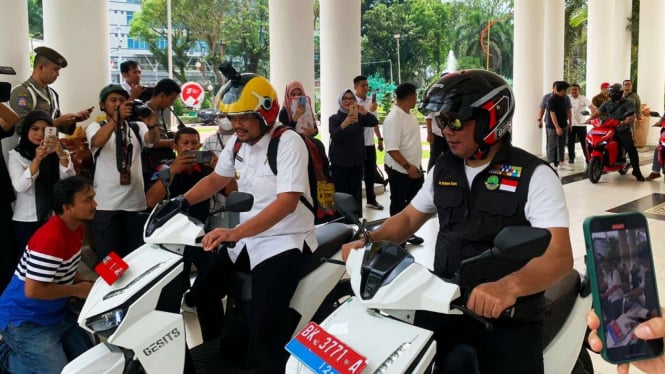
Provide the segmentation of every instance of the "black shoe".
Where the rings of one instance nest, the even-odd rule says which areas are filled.
[[[407,239],[407,241],[408,243],[416,245],[420,245],[424,243],[424,239],[418,236],[414,235]]]
[[[640,171],[634,170],[632,173],[633,177],[634,175],[636,179],[641,182],[644,182],[645,180],[644,176],[642,175]]]
[[[379,210],[383,210],[384,208],[385,207],[381,204],[375,201],[376,202],[369,202],[367,203],[367,207],[372,209]]]

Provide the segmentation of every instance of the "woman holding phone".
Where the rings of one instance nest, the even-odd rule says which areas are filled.
[[[292,127],[302,134],[311,137],[315,137],[319,132],[311,111],[311,104],[308,97],[305,94],[304,88],[301,82],[297,81],[293,81],[287,84],[283,105],[279,113],[279,121],[283,124]],[[312,118],[305,118],[309,116]]]
[[[331,165],[331,175],[336,191],[351,194],[359,205],[359,212],[362,212],[361,204],[362,200],[362,185],[365,156],[364,129],[373,127],[378,124],[377,118],[366,110],[363,106],[357,105],[355,93],[350,89],[346,89],[339,94],[338,98],[339,108],[336,114],[330,116],[329,121],[330,142],[329,157]]]
[[[51,192],[54,184],[60,179],[75,175],[75,170],[69,152],[62,147],[55,132],[47,137],[46,134],[50,129],[54,129],[51,115],[38,109],[29,113],[25,118],[20,137],[19,143],[16,148],[8,152],[8,168],[13,187],[16,192],[16,203],[13,215],[13,228],[16,252],[19,259],[31,235],[52,215]]]

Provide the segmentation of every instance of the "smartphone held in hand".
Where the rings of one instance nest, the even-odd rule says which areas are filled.
[[[44,139],[50,140],[57,139],[57,128],[52,126],[49,126],[45,128],[44,137]]]
[[[618,214],[588,217],[584,223],[584,233],[587,252],[586,258],[592,289],[594,310],[600,318],[601,325],[597,332],[604,345],[601,354],[606,361],[617,364],[651,358],[661,355],[663,351],[663,339],[645,341],[635,337],[633,330],[639,324],[653,317],[660,316],[660,309],[655,277],[647,220],[641,213],[632,212]]]
[[[210,163],[212,158],[211,153],[208,151],[187,151],[188,154],[192,154],[194,155],[196,159],[196,163],[203,164]]]

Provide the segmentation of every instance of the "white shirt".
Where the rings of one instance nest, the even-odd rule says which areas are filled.
[[[385,155],[384,161],[387,166],[399,172],[406,174],[408,173],[404,167],[395,161],[389,154],[390,151],[399,151],[404,158],[411,164],[415,165],[420,168],[422,156],[422,147],[420,133],[420,126],[417,119],[413,114],[405,112],[404,110],[396,105],[393,105],[392,109],[385,119],[383,125],[383,131]]]
[[[428,114],[426,118],[429,119],[431,119],[431,130],[433,134],[440,137],[444,137],[441,129],[437,124],[435,119],[434,118],[435,113],[433,112],[429,114]]]
[[[29,168],[32,161],[25,158],[19,153],[13,149],[8,152],[8,161],[7,166],[11,179],[13,187],[16,192],[16,201],[12,220],[22,222],[38,222],[36,206],[35,183],[40,174],[38,170],[33,176]],[[75,170],[68,151],[64,150],[69,158],[68,165],[65,167],[58,163],[60,180],[75,175]]]
[[[535,169],[530,181],[527,199],[524,209],[524,214],[526,218],[533,227],[547,228],[556,227],[569,227],[569,217],[565,197],[561,183],[556,174],[547,165],[539,165]],[[423,185],[410,204],[419,211],[429,215],[437,212],[433,196],[433,172],[435,168],[432,168],[426,177]],[[465,165],[465,170],[470,187],[473,180],[482,170],[488,167],[489,163],[482,166],[473,168]]]
[[[133,212],[145,210],[147,206],[145,197],[141,158],[141,144],[149,148],[153,145],[145,143],[145,135],[149,130],[143,122],[137,121],[142,142],[138,140],[134,131],[128,127],[128,132],[130,140],[133,145],[132,156],[132,161],[130,169],[131,181],[130,185],[121,185],[116,162],[116,139],[115,130],[101,150],[98,157],[94,160],[96,164],[95,168],[94,185],[96,193],[97,209],[103,211],[126,211]],[[99,123],[93,122],[86,129],[86,135],[93,157],[99,148],[92,146],[92,138],[101,127]]]
[[[364,146],[374,146],[375,142],[374,141],[375,132],[374,134],[374,127],[364,127]],[[367,98],[363,99],[356,95],[356,99],[358,104],[362,106],[370,113],[377,117],[376,112],[369,112],[372,102],[371,98]]]
[[[237,138],[235,134],[222,152],[216,166],[215,171],[218,175],[236,178],[239,190],[253,193],[254,203],[251,211],[240,213],[241,224],[259,213],[276,199],[277,194],[287,192],[301,192],[311,202],[308,174],[308,153],[304,142],[296,132],[286,131],[280,137],[277,155],[277,175],[273,174],[267,159],[267,151],[270,138],[269,132],[253,145],[243,144],[240,148],[234,163],[233,149]],[[317,246],[312,212],[302,202],[298,202],[296,209],[266,231],[238,241],[234,248],[229,248],[229,254],[232,260],[236,260],[244,246],[246,245],[252,269],[265,260],[294,248],[302,249],[305,242],[313,252]]]
[[[573,126],[586,126],[585,122],[587,117],[580,112],[587,110],[591,103],[589,99],[582,95],[578,95],[576,99],[572,95],[568,95],[570,99],[572,107],[572,114]]]

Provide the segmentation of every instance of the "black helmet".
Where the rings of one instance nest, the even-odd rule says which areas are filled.
[[[622,85],[618,83],[615,83],[608,88],[608,96],[613,100],[618,100],[622,98],[623,94]]]
[[[452,114],[462,122],[471,119],[476,119],[475,140],[480,144],[478,158],[483,158],[491,145],[509,133],[514,109],[514,97],[511,89],[504,79],[492,72],[476,69],[446,73],[426,90],[420,105],[419,110],[422,114],[427,115],[432,112]]]

